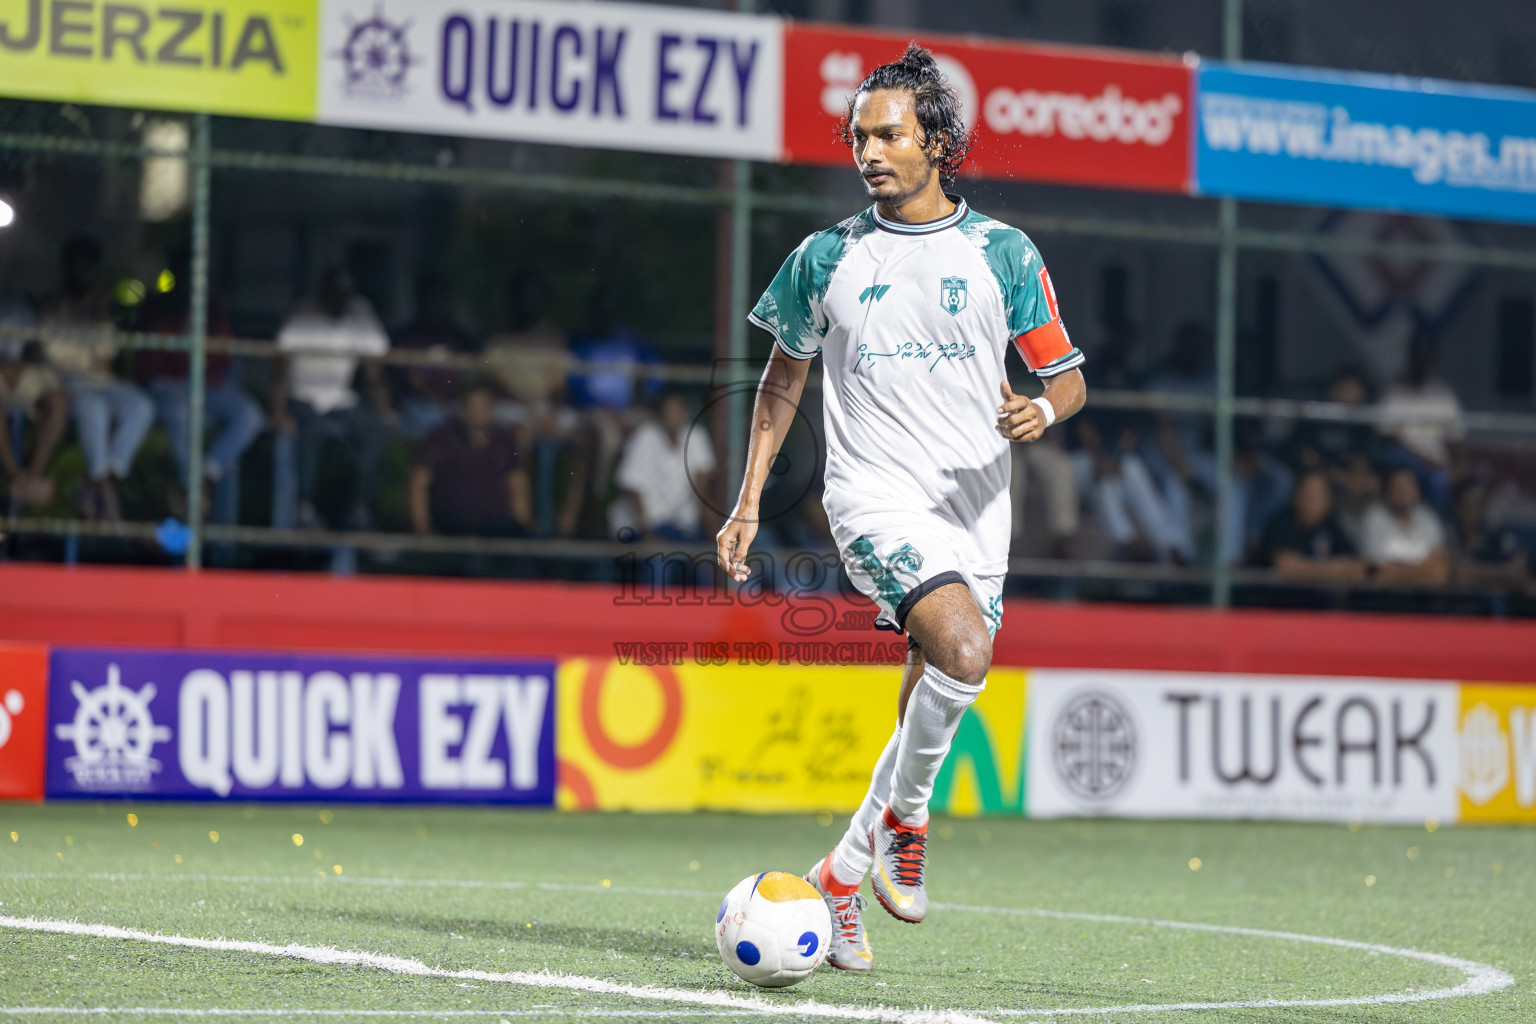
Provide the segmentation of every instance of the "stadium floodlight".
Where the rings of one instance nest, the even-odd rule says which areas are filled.
[[[15,219],[15,211],[13,206],[6,200],[0,198],[0,229],[7,228],[13,224]]]

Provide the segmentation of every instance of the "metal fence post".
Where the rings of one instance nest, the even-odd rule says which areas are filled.
[[[1237,202],[1230,197],[1219,200],[1219,238],[1217,256],[1216,381],[1215,436],[1216,479],[1215,544],[1211,603],[1217,607],[1228,607],[1231,599],[1231,568],[1226,555],[1233,543],[1231,515],[1233,496],[1234,410],[1237,298]]]
[[[210,190],[210,116],[198,113],[195,117],[190,164],[193,181],[192,210],[192,238],[189,372],[188,376],[189,450],[187,454],[188,478],[186,482],[187,505],[190,533],[185,559],[186,568],[196,571],[202,565],[203,527],[203,499],[207,321],[208,305]]]
[[[729,364],[733,369],[743,365],[748,353],[748,321],[752,219],[752,163],[738,159],[734,164],[730,231],[731,255],[729,306]],[[753,397],[745,388],[733,387],[729,393],[728,464],[724,477],[728,480],[737,480],[744,473],[748,432],[747,422]]]
[[[752,220],[753,216],[752,165],[749,160],[734,160],[730,231],[731,259],[729,306],[729,365],[734,368],[743,366],[748,353],[748,324],[745,318],[749,310],[749,298]],[[754,398],[745,388],[731,387],[727,409],[728,422],[727,466],[722,476],[727,481],[740,480],[745,468],[748,428],[747,424]],[[757,0],[735,0],[734,7],[740,13],[748,14],[756,12]],[[727,507],[733,502],[727,483]]]
[[[1219,200],[1216,299],[1216,379],[1215,439],[1216,473],[1215,545],[1211,603],[1218,608],[1229,607],[1231,600],[1231,569],[1226,555],[1233,542],[1231,516],[1233,500],[1234,411],[1237,302],[1237,201],[1231,198],[1223,198]],[[1225,0],[1223,11],[1223,55],[1226,60],[1235,61],[1241,59],[1243,0]],[[1198,131],[1198,111],[1194,111],[1195,124]]]
[[[1241,59],[1242,51],[1242,34],[1243,0],[1225,0],[1223,15],[1223,40],[1222,53],[1225,60],[1234,61]]]

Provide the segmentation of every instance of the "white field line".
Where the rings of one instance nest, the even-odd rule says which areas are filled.
[[[1512,975],[1495,966],[1446,955],[1352,940],[1244,927],[1040,909],[1020,909],[933,903],[933,907],[956,911],[1025,916],[1225,934],[1342,948],[1421,961],[1460,971],[1466,976],[1460,985],[1421,992],[1321,999],[1224,1001],[1125,1005],[1110,1007],[1068,1008],[1037,1010],[998,1010],[1001,1015],[1034,1017],[1120,1013],[1145,1013],[1184,1010],[1326,1007],[1424,1002],[1489,994],[1513,985]]]
[[[0,878],[15,880],[89,880],[123,882],[194,882],[250,884],[334,884],[391,887],[450,888],[472,890],[582,892],[606,892],[690,898],[712,896],[708,891],[614,885],[606,886],[595,883],[526,882],[511,880],[421,879],[335,875],[262,876],[250,875],[221,875],[173,872],[159,873],[132,873],[100,872],[80,874],[37,872],[0,873]]]
[[[1235,926],[1032,908],[992,907],[934,902],[933,908],[960,912],[1048,918],[1224,934],[1335,947],[1416,960],[1463,972],[1464,980],[1457,986],[1424,991],[1319,999],[1130,1004],[1120,1006],[997,1010],[998,1015],[1033,1017],[1145,1013],[1191,1010],[1345,1006],[1424,1002],[1489,994],[1513,985],[1513,977],[1498,967],[1447,955],[1345,939]],[[118,881],[152,881],[169,880],[256,884],[307,882],[404,887],[429,887],[479,889],[532,889],[552,891],[583,891],[714,898],[708,891],[569,883],[533,883],[443,879],[413,879],[348,876],[228,876],[224,875],[99,873],[85,876],[60,873],[6,873],[0,877],[23,879],[90,879]],[[963,1014],[948,1018],[901,1018],[926,1020],[965,1019]],[[820,1010],[857,1008],[829,1007],[811,1002]],[[785,1007],[777,1012],[809,1012]],[[858,1012],[902,1013],[882,1010]],[[885,1017],[855,1019],[895,1019]]]
[[[98,1016],[117,1015],[191,1017],[334,1017],[357,1018],[502,1018],[568,1016],[582,1018],[676,1018],[761,1017],[761,1012],[753,1010],[609,1010],[589,1008],[559,1009],[554,1008],[505,1010],[357,1010],[290,1008],[266,1008],[250,1009],[228,1008],[93,1007],[0,1007],[0,1019],[16,1016]]]
[[[960,1012],[829,1005],[812,1000],[776,1001],[761,995],[743,996],[735,994],[622,983],[550,972],[495,972],[434,968],[416,960],[391,955],[294,944],[283,946],[244,940],[211,939],[161,934],[106,925],[57,920],[0,916],[0,928],[87,937],[134,940],[171,946],[227,952],[241,952],[290,958],[326,965],[366,967],[404,975],[477,981],[662,1001],[695,1006],[750,1011],[770,1015],[793,1015],[847,1020],[891,1022],[895,1024],[992,1024],[983,1018]]]

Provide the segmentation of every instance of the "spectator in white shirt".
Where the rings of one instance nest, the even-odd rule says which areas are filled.
[[[1397,422],[1381,426],[1382,434],[1394,443],[1385,456],[1389,468],[1404,466],[1414,471],[1431,504],[1444,515],[1450,511],[1452,445],[1465,435],[1461,424],[1462,406],[1456,394],[1436,372],[1436,338],[1422,330],[1411,339],[1407,370],[1401,379],[1387,386],[1381,397],[1380,410],[1395,417]]]
[[[389,338],[366,297],[356,294],[348,274],[334,268],[323,275],[315,302],[302,304],[278,333],[277,348],[287,354],[285,367],[278,374],[272,402],[272,422],[278,441],[275,465],[273,524],[284,527],[316,528],[322,525],[314,504],[315,489],[323,446],[332,439],[344,442],[352,449],[357,467],[356,489],[351,502],[350,526],[361,530],[372,527],[370,504],[376,488],[379,466],[386,443],[385,429],[394,418],[379,359],[389,351]],[[368,398],[359,395],[353,382],[361,363]]]
[[[687,542],[703,538],[701,495],[706,494],[716,464],[709,434],[701,424],[692,421],[686,401],[676,393],[667,395],[661,403],[659,421],[642,423],[629,437],[620,459],[615,482],[622,493],[609,514],[616,532],[628,526],[644,537]]]
[[[48,361],[63,380],[69,394],[80,444],[86,459],[87,480],[81,483],[79,510],[86,519],[119,520],[122,514],[116,485],[128,476],[143,441],[153,423],[155,412],[151,399],[140,389],[114,375],[111,368],[118,351],[118,335],[110,318],[101,247],[92,237],[77,234],[65,242],[61,254],[62,290],[44,309],[39,332]]]
[[[1373,568],[1377,577],[1387,582],[1443,584],[1448,580],[1450,567],[1445,548],[1445,528],[1436,513],[1422,502],[1417,475],[1409,468],[1397,468],[1389,474],[1382,502],[1375,504],[1366,512],[1361,529],[1362,555]]]

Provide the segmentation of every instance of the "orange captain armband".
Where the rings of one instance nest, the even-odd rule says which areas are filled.
[[[1058,316],[1053,318],[1044,324],[1014,338],[1014,345],[1032,371],[1037,371],[1070,354],[1074,348]]]

